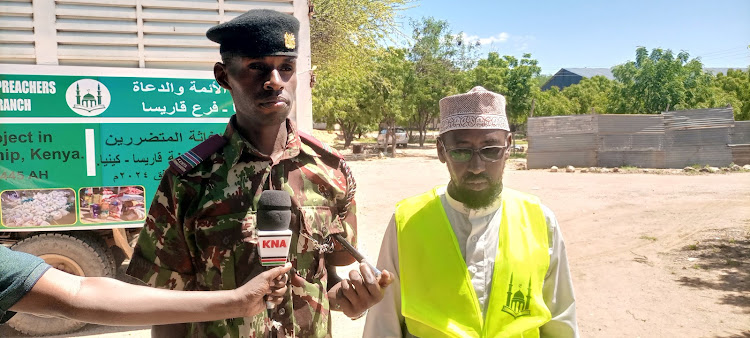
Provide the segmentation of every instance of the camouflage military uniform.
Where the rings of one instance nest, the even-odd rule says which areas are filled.
[[[323,146],[300,136],[292,122],[287,120],[288,137],[286,151],[275,165],[236,132],[233,117],[224,135],[227,144],[181,176],[169,170],[165,174],[156,193],[128,270],[129,274],[155,287],[183,290],[215,290],[234,289],[263,271],[255,245],[243,242],[242,225],[247,222],[253,225],[258,200],[262,190],[285,190],[292,195],[293,215],[290,227],[294,234],[290,249],[290,259],[296,273],[291,275],[289,293],[275,311],[273,319],[283,324],[278,336],[326,337],[331,335],[325,259],[325,252],[332,243],[329,234],[345,233],[350,241],[355,241],[356,225],[355,204],[346,205],[347,181],[346,170],[342,169],[342,159]],[[267,335],[268,319],[264,312],[252,318],[236,318],[228,320],[190,324],[190,335],[201,337],[253,337]],[[349,210],[342,222],[337,216],[345,207]],[[336,245],[333,250],[343,250]]]

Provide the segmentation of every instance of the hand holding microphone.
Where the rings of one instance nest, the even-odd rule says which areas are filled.
[[[393,281],[388,271],[380,271],[368,262],[361,253],[349,243],[339,233],[331,236],[338,242],[360,263],[359,271],[353,270],[349,272],[349,279],[342,280],[328,290],[329,301],[333,309],[340,310],[350,317],[355,319],[361,317],[369,307],[377,303],[383,298],[385,289]],[[262,265],[270,267],[286,264],[292,233],[289,229],[291,218],[291,197],[286,191],[263,191],[259,199],[256,217],[257,245]],[[280,304],[282,297],[275,302],[269,297],[267,303],[269,315],[275,304]]]
[[[290,195],[284,191],[267,190],[262,192],[258,202],[256,229],[258,238],[257,246],[261,261],[261,265],[268,268],[288,265],[290,269],[292,265],[287,263],[287,259],[292,236],[292,232],[289,228],[291,217],[291,202]],[[267,299],[266,304],[270,315],[271,310],[283,300],[284,293],[278,294],[272,293]],[[288,279],[285,272],[278,280],[274,280],[277,290],[282,287],[286,292],[286,283]]]
[[[252,317],[267,309],[269,303],[275,305],[280,304],[287,292],[287,273],[291,268],[291,262],[286,264],[261,273],[240,287],[234,290],[239,301],[238,306],[241,306],[243,312],[245,317]]]

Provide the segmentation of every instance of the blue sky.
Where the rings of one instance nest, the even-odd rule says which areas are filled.
[[[650,50],[657,47],[671,49],[676,53],[682,50],[689,52],[691,58],[700,56],[705,67],[749,67],[750,60],[750,0],[696,0],[562,1],[537,1],[421,0],[402,12],[401,22],[428,16],[448,21],[454,33],[463,32],[468,36],[483,41],[482,56],[491,51],[518,56],[528,52],[538,60],[544,74],[551,74],[564,67],[610,67],[634,59],[636,46],[644,46]],[[404,33],[410,35],[411,30],[407,24]]]

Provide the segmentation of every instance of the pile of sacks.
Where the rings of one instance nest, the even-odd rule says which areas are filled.
[[[59,220],[70,213],[68,210],[72,205],[69,200],[71,192],[69,191],[52,190],[34,193],[33,197],[26,197],[4,201],[3,206],[3,222],[6,227],[47,226],[52,222]]]

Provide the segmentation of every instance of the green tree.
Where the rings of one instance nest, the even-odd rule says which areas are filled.
[[[550,116],[569,115],[578,109],[578,105],[565,96],[559,89],[558,87],[553,87],[548,90],[542,91],[536,88],[534,94],[535,102],[533,117]]]
[[[487,57],[488,58],[478,60],[476,66],[472,70],[468,72],[468,76],[471,80],[469,83],[469,88],[464,88],[463,92],[475,86],[481,86],[490,91],[498,93],[507,93],[507,88],[505,85],[507,76],[509,71],[509,65],[506,59],[500,57],[497,52],[490,52]]]
[[[313,90],[313,104],[316,120],[325,122],[330,126],[339,124],[344,137],[345,147],[349,146],[353,140],[355,135],[359,134],[362,126],[375,124],[378,116],[369,111],[361,99],[365,96],[368,78],[372,72],[371,63],[363,62],[363,68],[358,72],[349,73],[320,71],[319,80]]]
[[[371,111],[366,98],[376,65],[374,61],[380,50],[379,45],[382,41],[398,34],[396,19],[400,10],[412,0],[315,0],[314,15],[310,21],[312,58],[313,63],[317,69],[315,72],[317,83],[313,90],[313,119],[331,125],[337,123],[341,126],[346,146],[358,135],[377,125],[377,112]]]
[[[665,50],[658,48],[653,49],[650,54],[645,47],[638,47],[636,51],[636,60],[613,67],[613,74],[621,85],[616,88],[610,100],[610,112],[617,113],[635,114],[639,113],[654,114],[677,107],[682,109],[694,107],[700,100],[698,91],[706,84],[706,78],[703,73],[700,61],[696,59],[689,60],[689,54],[683,50],[675,56],[670,49]]]
[[[538,86],[540,87],[544,85],[553,75],[547,74],[541,74],[536,77],[535,78],[536,81]]]
[[[541,70],[537,65],[537,60],[531,58],[531,54],[524,54],[521,59],[507,55],[501,57],[495,52],[490,52],[487,57],[478,61],[476,66],[470,71],[468,76],[472,79],[471,86],[479,85],[488,90],[505,95],[507,103],[506,111],[513,130],[525,123],[532,105],[534,89],[538,87],[538,76]]]
[[[375,59],[376,66],[370,77],[368,90],[362,100],[367,109],[372,112],[376,119],[385,123],[388,127],[387,141],[391,142],[394,150],[396,146],[395,131],[396,124],[404,123],[413,113],[412,103],[408,98],[412,87],[409,83],[413,78],[413,66],[406,58],[407,50],[391,48],[382,50]],[[396,156],[394,151],[391,156]]]
[[[414,69],[408,95],[413,111],[410,121],[416,126],[419,132],[419,144],[423,147],[426,137],[426,128],[428,124],[439,116],[439,100],[446,96],[457,93],[457,89],[463,81],[462,69],[471,65],[471,60],[467,59],[475,45],[470,43],[466,43],[457,35],[452,34],[446,21],[439,20],[429,17],[417,22],[412,22],[413,29],[411,43],[407,57]]]
[[[574,110],[568,112],[568,114],[586,114],[595,113],[604,114],[608,113],[609,98],[616,86],[616,82],[603,76],[595,76],[591,78],[584,78],[578,83],[562,89],[562,95],[569,100],[575,106]]]
[[[314,14],[310,22],[311,51],[313,64],[320,68],[332,71],[333,66],[356,66],[358,61],[370,57],[371,51],[376,49],[382,41],[399,34],[396,20],[399,12],[412,0],[314,0]],[[340,71],[356,71],[357,67],[350,69],[340,69]]]
[[[507,55],[503,57],[508,64],[509,70],[506,75],[505,80],[507,106],[506,110],[511,126],[511,130],[514,131],[520,126],[525,124],[532,107],[533,97],[534,90],[538,90],[536,78],[542,69],[538,66],[537,60],[531,58],[531,54],[526,53],[519,59]]]
[[[712,103],[714,107],[719,107],[731,104],[734,110],[735,120],[750,120],[750,69],[746,70],[729,70],[726,75],[720,73],[714,78],[712,89],[714,93],[712,96],[713,101]]]
[[[476,66],[467,73],[469,87],[481,86],[488,90],[503,94],[506,98],[506,112],[513,131],[525,123],[531,109],[535,94],[538,90],[538,77],[541,69],[537,64],[537,60],[531,58],[531,54],[524,54],[521,59],[507,55],[501,57],[497,52],[489,52],[486,58],[478,60]]]

